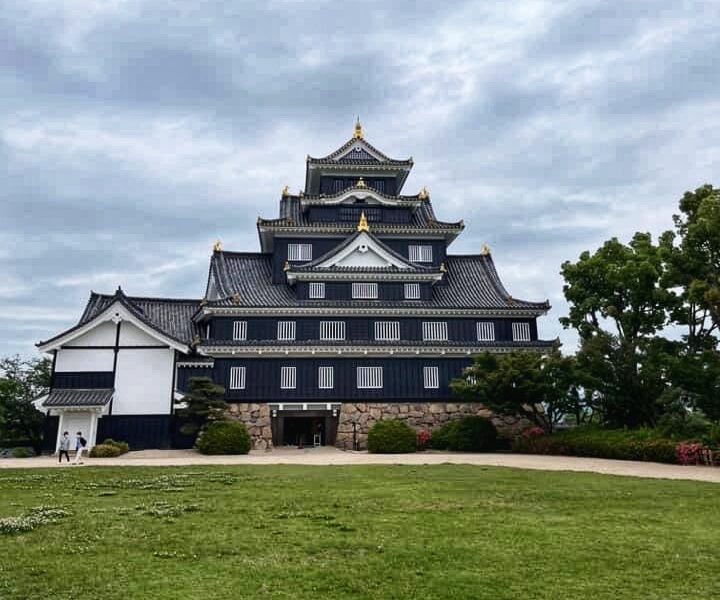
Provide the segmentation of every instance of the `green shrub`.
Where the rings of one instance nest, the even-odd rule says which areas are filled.
[[[101,443],[104,445],[108,445],[117,447],[121,452],[121,454],[127,453],[129,450],[129,446],[127,442],[121,441],[116,441],[111,438],[107,438]]]
[[[12,458],[28,458],[36,455],[32,448],[24,447],[14,447],[11,451]]]
[[[107,444],[103,443],[104,444],[98,444],[92,447],[88,455],[93,458],[110,458],[119,456],[123,453],[121,449],[114,445]]]
[[[592,427],[581,427],[549,435],[530,437],[521,436],[514,440],[512,450],[521,453],[574,456],[673,463],[678,462],[675,449],[677,441],[662,437],[657,431],[650,429],[624,430],[608,430]]]
[[[416,451],[417,447],[416,432],[408,425],[402,421],[394,420],[387,420],[385,421],[379,421],[372,426],[368,434],[368,450],[372,453],[411,453]]]
[[[236,421],[214,421],[207,424],[201,432],[196,442],[196,449],[203,454],[215,455],[234,454],[248,454],[251,447],[251,442],[250,437],[244,424]]]
[[[456,420],[447,422],[432,434],[430,444],[432,448],[437,449],[471,452],[487,452],[495,450],[497,446],[497,431],[493,423],[487,418],[476,416],[469,416]]]

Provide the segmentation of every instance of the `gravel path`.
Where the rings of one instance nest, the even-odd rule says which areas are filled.
[[[428,452],[400,455],[379,455],[362,452],[348,452],[330,448],[300,449],[276,449],[270,452],[254,451],[245,456],[204,456],[190,450],[153,450],[132,452],[115,459],[85,459],[84,466],[175,466],[198,465],[270,465],[274,464],[295,465],[353,465],[398,464],[415,465],[448,463],[506,467],[538,470],[591,472],[612,475],[667,479],[680,479],[720,483],[720,468],[672,465],[656,463],[586,458],[511,454],[475,454],[440,452]],[[26,459],[0,459],[0,469],[17,468],[58,468],[57,458],[44,456]],[[62,468],[75,468],[63,464]]]

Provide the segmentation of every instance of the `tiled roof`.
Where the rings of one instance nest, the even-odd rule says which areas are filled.
[[[173,339],[188,344],[199,334],[192,321],[192,317],[200,305],[200,300],[187,299],[155,298],[124,296],[136,316]],[[117,295],[100,294],[92,292],[78,326],[91,320],[106,308],[116,299]]]
[[[405,160],[397,160],[389,157],[377,149],[364,139],[351,138],[337,150],[326,156],[317,158],[308,156],[307,163],[318,164],[386,164],[396,166],[404,166],[411,167],[413,164],[412,158]],[[358,159],[348,155],[342,158],[338,158],[354,146],[358,146],[364,149],[359,154],[364,156]],[[373,157],[373,154],[379,157],[379,160]]]
[[[435,341],[413,340],[386,341],[372,340],[295,340],[288,341],[284,340],[228,340],[213,339],[201,341],[200,347],[216,347],[220,346],[251,347],[261,346],[270,347],[303,346],[341,347],[350,346],[372,346],[394,348],[405,346],[420,347],[444,347],[503,348],[507,347],[524,348],[538,348],[551,347],[557,344],[556,340],[513,341],[509,340],[491,341]]]
[[[222,251],[214,253],[211,262],[211,280],[214,280],[215,293],[208,297],[211,305],[247,307],[333,307],[362,308],[377,307],[441,309],[523,309],[546,310],[550,306],[545,302],[531,302],[511,298],[500,281],[490,255],[448,255],[445,263],[446,271],[443,284],[434,285],[432,299],[423,302],[408,300],[391,301],[375,300],[366,301],[350,300],[301,300],[297,296],[294,289],[285,284],[272,284],[272,258],[270,254],[248,253],[238,253]]]
[[[103,406],[109,403],[115,390],[102,388],[104,389],[55,389],[51,390],[47,398],[43,403],[43,407],[68,407],[85,406],[89,407],[98,406]]]
[[[310,221],[307,213],[301,209],[301,204],[299,196],[286,196],[280,200],[280,218],[272,219],[258,218],[258,226],[268,226],[295,227],[299,226],[303,227],[345,229],[349,232],[354,231],[357,224],[348,222],[347,223]],[[378,230],[431,229],[444,229],[448,228],[463,229],[463,222],[445,222],[437,220],[432,206],[429,201],[424,201],[412,214],[412,218],[409,223],[399,224],[371,223],[371,227]]]

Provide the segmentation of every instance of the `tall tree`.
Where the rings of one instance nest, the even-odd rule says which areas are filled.
[[[48,358],[37,359],[30,361],[24,360],[17,356],[0,359],[0,438],[10,442],[14,441],[29,440],[38,451],[41,445],[44,417],[32,404],[33,400],[49,389],[51,377],[51,362]]]
[[[673,309],[676,299],[661,285],[664,269],[662,254],[648,233],[636,233],[627,246],[613,237],[594,253],[583,252],[576,263],[564,262],[561,270],[565,283],[563,290],[569,305],[569,315],[561,319],[563,326],[577,329],[582,344],[577,358],[590,379],[586,382],[604,421],[611,425],[634,426],[653,423],[659,414],[657,400],[664,386],[663,371],[656,368],[658,355],[651,343],[655,335],[668,323],[668,312]]]
[[[227,407],[224,398],[225,388],[214,383],[212,379],[205,377],[196,377],[189,380],[188,391],[183,400],[185,407],[177,411],[177,414],[188,421],[181,427],[181,432],[185,435],[196,435],[207,421],[222,418]]]

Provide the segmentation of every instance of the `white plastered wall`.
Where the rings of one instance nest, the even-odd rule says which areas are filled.
[[[146,414],[169,414],[173,381],[174,357],[174,350],[166,348],[152,349],[121,349],[118,354],[112,415]]]
[[[89,331],[67,343],[68,346],[115,346],[116,328],[115,323],[109,321],[98,324]]]
[[[124,321],[121,325],[119,343],[120,346],[145,346],[149,345],[156,346],[164,345],[158,339],[151,336],[141,330],[133,324],[128,321]]]
[[[75,349],[71,350],[62,348],[57,351],[57,357],[55,367],[56,372],[104,371],[108,372],[113,370],[114,351],[110,349]]]

